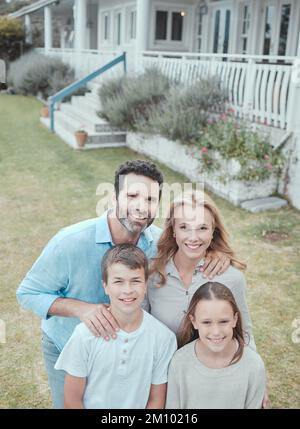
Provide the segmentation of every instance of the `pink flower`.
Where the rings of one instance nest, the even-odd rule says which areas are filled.
[[[235,113],[235,109],[231,107],[229,108],[228,108],[227,112],[230,113]]]
[[[264,158],[265,160],[269,160],[271,158],[266,154],[265,153]]]
[[[224,113],[223,112],[220,116],[220,120],[225,121],[227,119],[227,115]]]
[[[202,153],[208,153],[208,148],[206,147],[202,147],[201,150]]]
[[[269,169],[267,170],[272,170],[273,167],[272,164],[268,163],[269,164],[265,164],[265,168]]]

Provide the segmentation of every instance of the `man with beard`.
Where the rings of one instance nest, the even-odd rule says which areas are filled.
[[[54,366],[62,350],[78,323],[83,322],[95,336],[101,336],[108,340],[116,337],[118,327],[109,310],[109,301],[102,286],[101,260],[106,251],[115,244],[133,243],[143,250],[149,259],[156,255],[156,245],[162,230],[152,224],[160,201],[163,176],[154,163],[138,160],[125,162],[115,173],[115,206],[98,218],[86,220],[61,230],[52,238],[21,283],[17,291],[17,299],[22,307],[32,311],[42,319],[42,347],[54,408],[64,408],[64,382],[65,372],[55,370]],[[220,259],[217,255],[206,268],[206,275],[226,271],[230,261],[225,256]]]

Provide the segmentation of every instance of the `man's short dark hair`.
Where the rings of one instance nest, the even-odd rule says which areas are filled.
[[[112,264],[120,263],[132,270],[142,268],[144,269],[145,277],[146,282],[149,275],[148,261],[145,253],[141,249],[136,246],[132,244],[122,244],[112,247],[111,249],[107,250],[102,259],[101,265],[102,275],[102,279],[104,283],[107,283],[108,277],[108,269]]]
[[[134,173],[134,174],[143,176],[148,177],[154,181],[158,182],[160,190],[159,191],[159,200],[161,195],[163,180],[163,175],[154,163],[146,161],[140,160],[134,160],[132,161],[128,161],[119,166],[119,167],[115,173],[115,180],[114,185],[116,196],[118,197],[120,190],[120,176],[124,176],[130,173]]]

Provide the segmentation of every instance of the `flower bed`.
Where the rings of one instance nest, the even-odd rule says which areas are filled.
[[[277,175],[272,174],[267,178],[258,182],[256,181],[239,180],[236,178],[242,169],[240,162],[235,159],[226,160],[216,153],[212,153],[211,159],[218,163],[218,169],[205,170],[205,165],[201,158],[201,151],[197,146],[187,145],[169,140],[159,135],[152,136],[139,133],[133,133],[127,132],[127,144],[131,149],[149,156],[154,159],[166,165],[176,171],[183,174],[193,182],[204,183],[204,186],[233,203],[235,206],[246,200],[269,196],[277,191],[278,181]],[[194,156],[198,149],[200,156]]]

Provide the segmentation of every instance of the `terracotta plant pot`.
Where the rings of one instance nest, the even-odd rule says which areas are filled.
[[[87,140],[88,136],[87,132],[83,131],[76,131],[75,134],[76,140],[79,147],[84,147],[85,144]]]
[[[48,106],[43,106],[41,109],[40,115],[42,116],[40,117],[48,118],[49,116],[49,110]]]

